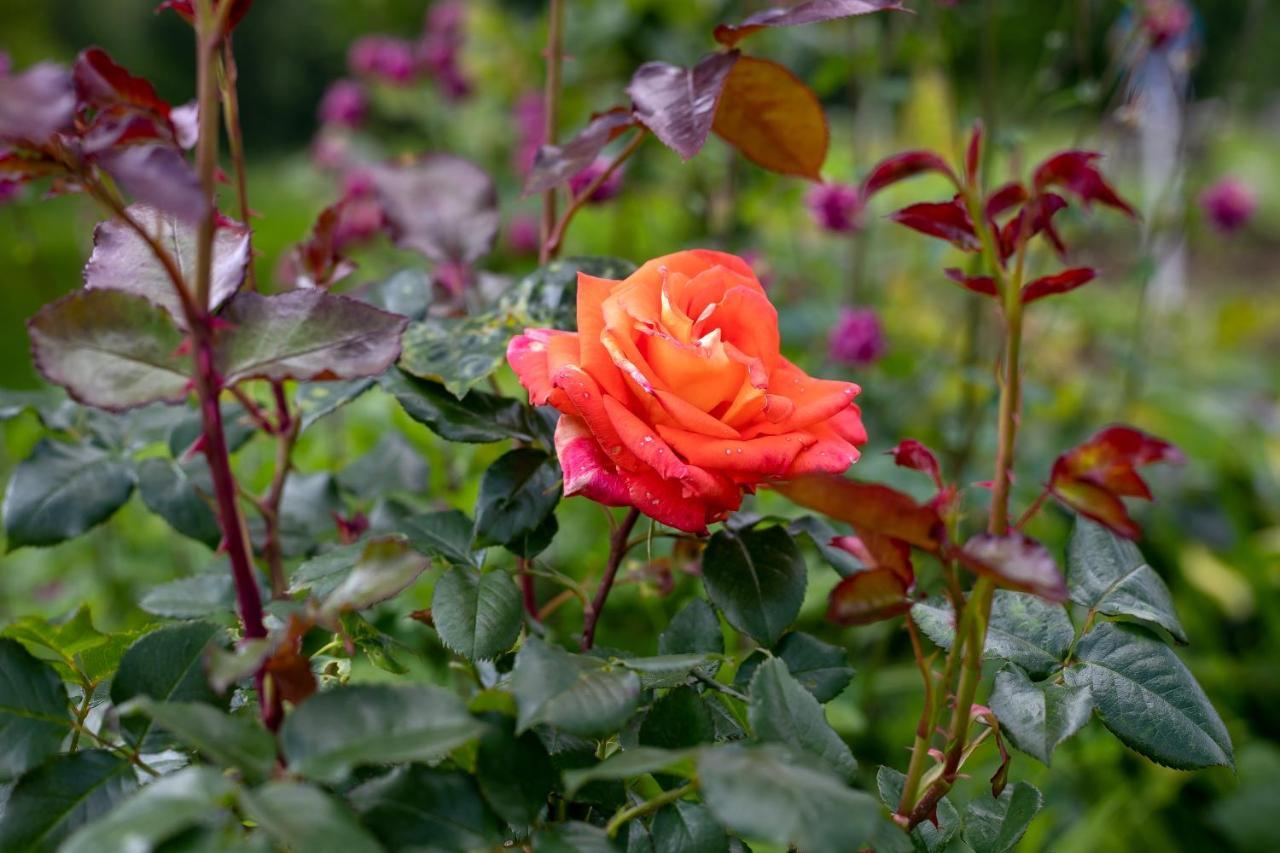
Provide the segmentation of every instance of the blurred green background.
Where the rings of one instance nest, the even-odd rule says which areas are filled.
[[[1280,803],[1280,160],[1280,4],[1263,0],[1200,0],[1176,105],[1176,141],[1144,124],[1151,80],[1125,58],[1128,5],[1120,0],[911,0],[915,15],[884,15],[759,35],[751,48],[792,68],[822,95],[833,129],[826,178],[853,183],[880,156],[911,146],[953,152],[962,129],[981,116],[993,133],[995,173],[1030,168],[1044,152],[1080,144],[1107,152],[1106,170],[1144,213],[1137,225],[1105,211],[1063,218],[1078,259],[1102,269],[1101,281],[1032,313],[1017,493],[1022,502],[1033,496],[1056,454],[1110,421],[1128,421],[1182,446],[1189,464],[1151,474],[1157,503],[1139,508],[1147,557],[1171,586],[1192,644],[1181,653],[1225,718],[1236,746],[1239,769],[1188,774],[1154,767],[1094,725],[1059,750],[1052,772],[1021,756],[1012,774],[1044,789],[1048,805],[1019,849],[1069,851],[1275,849],[1272,825]],[[997,320],[939,274],[956,253],[883,220],[896,203],[943,197],[944,187],[921,180],[876,199],[859,234],[827,234],[808,216],[803,183],[764,174],[714,139],[690,164],[651,143],[628,165],[621,196],[580,216],[565,254],[611,254],[638,260],[697,244],[753,253],[781,310],[785,345],[813,372],[858,380],[871,438],[859,474],[916,490],[921,484],[891,466],[882,452],[909,435],[935,446],[962,484],[990,477]],[[339,181],[311,161],[318,103],[329,82],[344,75],[348,44],[369,32],[416,39],[426,10],[424,0],[259,0],[236,37],[260,279],[271,280],[283,253],[340,192]],[[519,97],[540,85],[544,4],[538,0],[468,0],[462,64],[474,93],[452,104],[429,86],[375,88],[373,119],[347,142],[367,158],[435,150],[455,152],[487,168],[500,186],[505,222],[536,211],[511,163],[518,136],[511,110]],[[147,587],[205,566],[209,552],[178,539],[135,500],[115,519],[76,543],[0,556],[0,622],[28,613],[57,615],[87,600],[103,626],[139,620],[134,602]],[[711,28],[766,4],[720,0],[569,0],[563,132],[618,102],[631,70],[648,58],[688,63],[712,48]],[[174,15],[153,15],[153,0],[0,0],[0,45],[18,69],[45,57],[68,61],[84,46],[98,44],[177,104],[193,96],[191,34]],[[0,208],[0,388],[36,387],[22,323],[35,309],[78,285],[98,213],[78,197],[39,203],[30,191]],[[903,764],[921,699],[904,634],[888,625],[845,631],[821,623],[828,578],[816,573],[805,612],[809,630],[847,645],[860,675],[830,711],[868,774],[880,763]],[[433,500],[468,506],[477,472],[495,449],[444,446],[379,396],[372,395],[306,434],[298,454],[301,471],[327,470],[358,456],[391,427],[405,432],[433,465]],[[622,587],[602,628],[602,643],[644,651],[697,581],[680,577],[670,598],[644,582]],[[827,328],[839,307],[855,305],[880,312],[889,347],[879,362],[855,369],[827,357]],[[605,546],[596,512],[571,500],[548,560],[575,575],[592,571]],[[1210,227],[1195,201],[1204,188],[1230,174],[1252,187],[1261,205],[1244,229],[1227,236]],[[362,252],[354,286],[422,260],[379,243]],[[40,431],[26,415],[4,425],[0,479],[29,451]],[[535,261],[507,247],[504,238],[484,268],[502,277],[524,274]],[[1050,509],[1032,531],[1056,548],[1065,540],[1068,518]],[[251,479],[269,464],[269,451],[252,444],[236,461]],[[1152,152],[1164,146],[1177,155],[1165,181],[1153,176]],[[1157,274],[1171,262],[1185,264],[1180,287]]]

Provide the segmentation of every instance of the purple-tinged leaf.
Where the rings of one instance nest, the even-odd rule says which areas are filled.
[[[977,121],[973,126],[966,152],[965,163],[965,179],[967,184],[973,187],[977,186],[978,173],[981,165],[984,141],[984,127],[981,121]]]
[[[83,404],[118,411],[158,401],[181,402],[188,394],[188,360],[177,354],[185,338],[163,309],[139,296],[112,290],[81,290],[45,307],[28,321],[34,363],[48,380],[66,389],[72,397]]]
[[[170,105],[160,97],[150,82],[142,78],[134,76],[116,62],[101,48],[91,47],[81,52],[75,63],[73,73],[76,94],[83,105],[98,108],[117,106],[125,106],[153,113],[168,121]]]
[[[830,593],[826,619],[844,626],[863,625],[896,617],[909,611],[913,601],[907,596],[907,585],[897,574],[887,569],[873,569],[856,573],[843,579]]]
[[[537,151],[524,190],[525,195],[541,192],[564,183],[590,165],[609,142],[616,138],[635,122],[634,116],[625,108],[617,108],[594,116],[583,130],[562,145],[544,145]]]
[[[140,112],[127,107],[113,107],[99,111],[81,137],[82,149],[86,155],[93,156],[123,144],[155,143],[172,144],[173,131],[167,122],[150,113]]]
[[[970,539],[958,553],[959,560],[970,570],[993,579],[998,586],[1034,594],[1051,602],[1062,603],[1068,599],[1068,589],[1053,557],[1041,543],[1018,532],[1004,535],[981,534]]]
[[[1038,234],[1043,232],[1061,258],[1066,256],[1066,247],[1052,223],[1053,216],[1068,206],[1066,200],[1058,194],[1050,192],[1032,197],[1014,217],[1001,228],[998,236],[1002,261],[1015,254],[1020,241],[1029,241]]]
[[[945,240],[965,251],[976,252],[981,248],[971,219],[961,200],[957,197],[951,201],[939,203],[918,203],[902,209],[890,215],[890,219],[912,229],[933,237]]]
[[[144,240],[129,226],[120,220],[109,220],[99,224],[94,231],[94,250],[84,270],[85,287],[91,289],[108,289],[131,293],[143,297],[167,310],[181,328],[186,324],[180,301],[167,271]],[[217,310],[237,292],[243,282],[250,256],[250,237],[247,227],[225,218],[218,223],[215,236],[210,298],[212,310]],[[173,258],[179,270],[190,272],[197,267],[197,229],[174,216],[145,205],[133,205],[127,211]],[[194,280],[187,282],[188,287],[194,288]]]
[[[1094,201],[1119,210],[1132,218],[1137,218],[1137,212],[1115,192],[1094,164],[1102,155],[1096,152],[1069,150],[1053,155],[1038,166],[1034,175],[1034,183],[1038,192],[1052,186],[1062,186],[1079,197],[1087,208]]]
[[[256,378],[278,380],[320,381],[353,379],[380,374],[396,360],[401,350],[401,336],[408,322],[407,318],[381,310],[360,301],[317,290],[298,290],[268,297],[252,292],[241,292],[228,305],[221,316],[230,327],[220,333],[217,345],[218,369],[229,384]]]
[[[1024,286],[1021,296],[1022,303],[1026,304],[1051,295],[1069,292],[1092,281],[1096,276],[1096,271],[1091,268],[1072,268],[1053,275],[1041,277]]]
[[[721,24],[715,30],[714,35],[717,41],[731,48],[744,38],[763,28],[809,24],[880,11],[893,10],[904,10],[900,0],[810,0],[795,5],[772,8],[752,15],[737,25]]]
[[[202,189],[197,175],[192,167],[176,148],[165,144],[144,144],[118,147],[98,155],[98,162],[116,181],[121,187],[135,199],[171,214],[188,223],[199,223],[210,210],[209,202]]]
[[[739,56],[738,51],[715,53],[703,58],[691,69],[660,62],[649,62],[638,68],[626,90],[633,102],[635,117],[666,145],[675,151],[685,160],[691,159],[703,146],[710,132],[724,84]]]
[[[925,150],[914,150],[898,154],[887,158],[878,163],[865,178],[863,182],[863,193],[865,198],[892,184],[919,174],[931,172],[943,175],[959,189],[959,181],[954,172],[944,159],[934,152]]]
[[[20,74],[0,75],[0,140],[41,144],[56,132],[68,128],[73,120],[76,102],[71,72],[63,66],[53,63],[38,63]]]
[[[372,170],[377,192],[396,243],[402,247],[416,251],[435,262],[470,265],[490,251],[500,226],[496,189],[489,175],[469,161],[452,155],[434,153],[408,166],[382,165]]]
[[[986,199],[985,212],[988,219],[994,220],[1010,210],[1025,202],[1028,197],[1026,189],[1020,182],[1015,181],[1006,184],[993,191]]]
[[[948,279],[975,293],[994,297],[998,297],[998,289],[993,277],[982,275],[973,276],[966,274],[958,268],[947,268],[944,272]]]

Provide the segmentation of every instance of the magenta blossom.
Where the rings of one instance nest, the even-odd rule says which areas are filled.
[[[1236,178],[1228,177],[1222,179],[1205,191],[1200,197],[1200,204],[1205,214],[1216,228],[1225,233],[1235,232],[1247,223],[1256,210],[1258,202],[1256,195],[1251,188]]]
[[[391,84],[403,85],[413,81],[418,74],[414,45],[408,41],[386,36],[364,36],[352,44],[348,53],[348,67],[352,73],[359,76],[372,77]]]
[[[1153,47],[1159,49],[1179,38],[1190,28],[1193,18],[1191,10],[1184,0],[1146,0],[1142,18],[1142,26],[1146,31]]]
[[[534,217],[526,214],[513,217],[507,226],[506,241],[509,248],[514,254],[525,256],[538,254],[540,239],[540,226],[538,220]]]
[[[810,191],[806,200],[812,217],[819,226],[834,233],[852,233],[861,226],[863,200],[857,187],[832,183],[824,183],[816,186]]]
[[[363,88],[359,83],[349,79],[339,79],[329,86],[319,106],[318,113],[321,122],[327,125],[334,125],[354,128],[360,126],[367,116],[369,106],[367,97]]]
[[[570,189],[575,197],[585,191],[589,185],[600,177],[607,169],[611,160],[605,157],[598,157],[592,163],[570,178],[569,183]],[[620,192],[622,181],[622,169],[617,169],[600,184],[587,200],[591,205],[605,202],[616,196]]]
[[[463,28],[465,13],[462,3],[452,0],[445,0],[436,4],[429,10],[419,46],[419,60],[424,69],[433,75],[437,84],[446,96],[453,101],[466,96],[471,90],[471,84],[462,73],[459,56],[465,35]]]
[[[829,354],[832,360],[846,365],[863,366],[872,364],[884,355],[886,342],[879,318],[873,310],[844,308],[829,335]]]

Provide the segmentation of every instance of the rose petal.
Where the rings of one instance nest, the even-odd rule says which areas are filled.
[[[626,448],[632,452],[639,460],[649,466],[664,480],[678,480],[687,474],[687,468],[665,441],[655,435],[655,429],[644,422],[614,398],[605,397],[603,401],[606,413]]]
[[[813,437],[792,435],[764,437],[747,441],[714,438],[659,424],[658,433],[691,464],[714,470],[754,475],[758,478],[781,476],[787,473],[800,451],[817,440]]]
[[[625,506],[630,504],[629,490],[624,478],[611,464],[585,422],[570,416],[562,416],[558,422],[555,433],[555,447],[563,472],[563,487],[565,497],[579,495],[610,506]]]
[[[626,397],[626,387],[618,368],[600,340],[604,327],[604,318],[601,306],[618,282],[579,273],[577,297],[577,324],[580,341],[580,364],[600,386],[614,397]]]

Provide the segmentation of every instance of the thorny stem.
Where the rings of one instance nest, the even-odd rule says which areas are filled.
[[[212,253],[216,225],[215,182],[218,154],[218,124],[215,118],[219,111],[217,79],[219,19],[215,17],[210,0],[199,0],[196,31],[197,53],[197,89],[199,132],[196,150],[196,166],[199,179],[208,206],[200,223],[197,250],[195,300],[197,308],[203,313],[208,311],[212,276]]]
[[[614,837],[622,826],[632,819],[650,814],[666,805],[679,800],[696,790],[697,783],[692,781],[681,786],[671,789],[643,802],[621,810],[610,819],[605,828],[608,837]]]
[[[631,508],[621,524],[612,533],[610,539],[610,553],[602,579],[590,607],[585,614],[581,646],[585,652],[593,647],[597,624],[615,580],[617,572],[624,556],[626,544],[632,530],[640,517],[639,509]]]
[[[932,670],[924,655],[917,627],[908,614],[905,621],[910,638],[915,659],[925,685],[925,698],[913,745],[909,764],[898,809],[899,814],[907,814],[913,805],[918,789],[920,778],[925,769],[933,729],[934,699],[934,683]]]
[[[591,197],[628,158],[636,151],[647,135],[647,131],[641,127],[628,143],[599,175],[594,178],[584,189],[573,198],[565,212],[547,238],[543,248],[547,257],[542,261],[545,263],[558,254],[569,224],[580,209],[589,201]]]
[[[284,598],[288,589],[283,563],[283,553],[280,538],[280,508],[288,476],[292,468],[292,454],[301,426],[301,419],[293,416],[290,410],[283,383],[277,380],[272,382],[277,415],[274,431],[277,440],[274,476],[268,492],[259,504],[265,524],[265,540],[262,554],[267,562],[273,598]]]
[[[1049,489],[1044,488],[1019,518],[1013,527],[1017,530],[1021,530],[1041,508],[1050,494]]]
[[[563,53],[563,36],[564,0],[550,0],[546,54],[547,69],[544,96],[544,124],[543,145],[552,145],[557,141],[559,118],[559,107]],[[553,186],[544,192],[541,226],[541,243],[539,263],[544,266],[554,255],[551,245],[551,237],[556,221],[556,190]]]
[[[82,731],[87,717],[89,713],[94,690],[88,683],[82,685],[84,692],[83,700],[77,709],[75,715],[76,725],[67,751],[73,753],[77,751]]]
[[[229,34],[222,43],[221,72],[220,78],[223,112],[229,151],[234,169],[241,222],[251,232],[251,210],[249,204],[245,155],[237,92],[238,72],[231,39]],[[256,275],[251,251],[246,270],[246,285],[249,290],[257,290]]]

